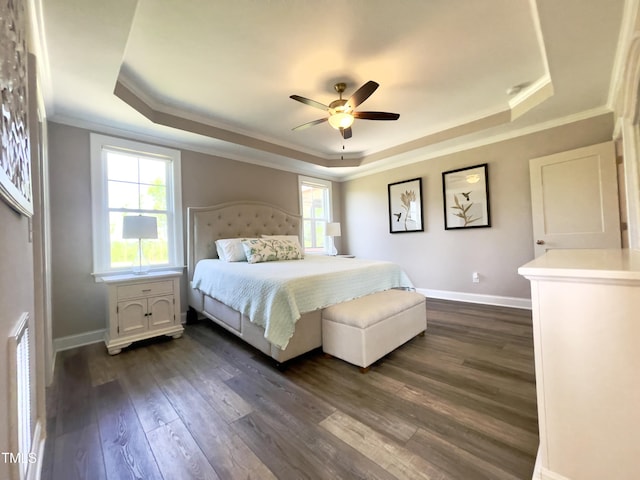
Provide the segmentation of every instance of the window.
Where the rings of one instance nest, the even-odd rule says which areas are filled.
[[[95,134],[91,134],[91,171],[92,181],[94,274],[129,271],[134,263],[138,249],[138,241],[134,239],[123,239],[122,229],[124,215],[141,215],[157,217],[158,239],[141,239],[142,249],[151,269],[159,269],[184,266],[183,252],[180,177],[180,151]]]
[[[306,253],[327,253],[330,247],[327,243],[326,231],[326,224],[331,221],[331,182],[314,178],[299,176],[299,183],[301,210],[303,225],[303,245]]]

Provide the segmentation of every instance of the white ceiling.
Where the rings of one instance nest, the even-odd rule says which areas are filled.
[[[503,135],[553,121],[600,113],[608,108],[608,98],[625,0],[345,0],[182,0],[36,0],[34,10],[39,17],[41,76],[49,120],[178,145],[224,157],[344,179],[404,162],[418,161],[486,135]],[[294,132],[294,126],[326,116],[324,112],[288,98],[293,93],[327,104],[338,97],[332,86],[337,82],[347,82],[346,98],[369,79],[380,83],[380,88],[356,110],[399,112],[398,122],[355,120],[352,139],[345,140],[326,123]],[[519,94],[509,95],[506,90],[516,85],[526,85]]]

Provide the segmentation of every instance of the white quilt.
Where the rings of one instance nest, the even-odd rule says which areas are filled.
[[[382,291],[397,287],[413,287],[411,281],[398,265],[391,262],[321,256],[309,256],[302,260],[277,261],[251,264],[244,262],[224,262],[217,259],[200,260],[195,268],[192,286],[242,313],[254,323],[264,328],[266,339],[281,349],[285,349],[294,331],[296,322],[302,314],[375,292]]]

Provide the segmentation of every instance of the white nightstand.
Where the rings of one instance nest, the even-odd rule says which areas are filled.
[[[102,281],[106,284],[108,292],[108,325],[104,340],[109,353],[113,356],[135,341],[161,335],[167,335],[178,339],[182,334],[184,329],[181,323],[180,306],[180,282],[181,272],[172,271],[137,275],[131,274],[102,277]]]

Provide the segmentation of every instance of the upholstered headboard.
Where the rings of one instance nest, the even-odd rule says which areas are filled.
[[[302,223],[300,215],[288,212],[276,206],[261,202],[249,201],[225,203],[209,207],[194,207],[188,208],[188,244],[187,261],[189,281],[192,281],[195,266],[199,260],[207,258],[217,258],[215,241],[222,238],[259,237],[263,234],[272,235],[299,235],[302,242]]]

